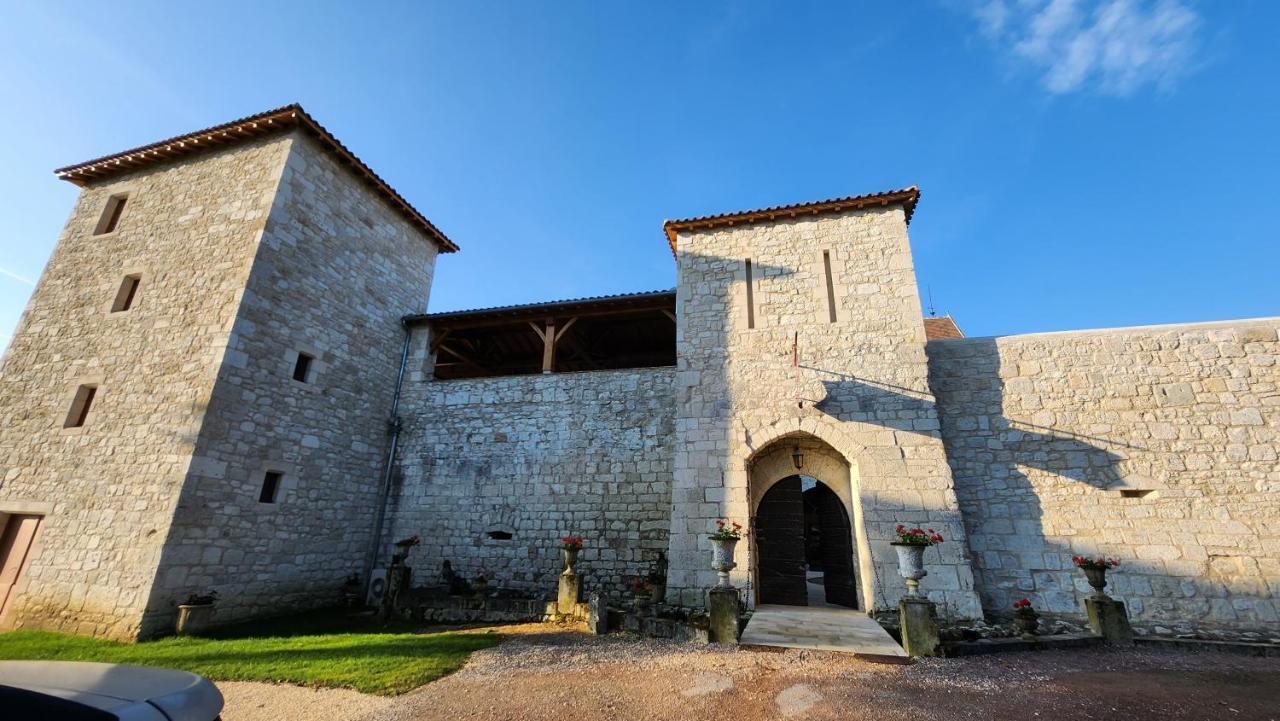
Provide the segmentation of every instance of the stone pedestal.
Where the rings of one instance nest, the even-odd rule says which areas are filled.
[[[580,577],[575,573],[561,573],[558,578],[557,610],[559,614],[566,615],[573,614],[580,599],[581,590]]]
[[[1089,622],[1094,632],[1102,636],[1108,645],[1119,646],[1134,646],[1133,633],[1127,617],[1127,611],[1123,602],[1106,596],[1086,598],[1085,603]]]
[[[709,613],[709,637],[711,642],[720,643],[737,643],[739,638],[739,625],[738,621],[739,599],[737,590],[733,588],[717,588],[710,590]]]
[[[593,593],[590,597],[589,602],[589,611],[587,623],[588,632],[599,635],[604,634],[608,632],[608,617],[607,598],[601,594],[597,593]]]
[[[936,615],[936,604],[922,598],[903,598],[898,605],[901,631],[902,646],[910,657],[936,656],[940,655],[939,628]]]
[[[402,605],[402,595],[406,595],[411,585],[412,571],[410,567],[393,563],[393,565],[388,569],[386,591],[383,597],[382,605],[379,611],[382,618],[389,618],[400,613]]]
[[[194,605],[183,604],[178,606],[178,615],[175,627],[176,634],[180,636],[199,635],[212,626],[212,620],[215,608],[214,604]]]

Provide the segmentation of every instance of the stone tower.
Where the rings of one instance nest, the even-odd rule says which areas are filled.
[[[379,510],[388,442],[387,423],[401,357],[400,317],[425,309],[436,255],[457,247],[296,104],[58,171],[83,189],[0,367],[0,512],[35,529],[18,582],[6,590],[1,625],[58,629],[122,638],[152,635],[170,626],[176,603],[192,593],[218,590],[221,621],[293,608],[330,597],[348,574],[363,572]]]
[[[905,590],[890,543],[897,522],[938,528],[948,541],[926,553],[929,596],[951,617],[980,617],[962,524],[928,380],[924,328],[906,228],[919,193],[913,188],[881,194],[666,223],[666,228],[678,265],[677,314],[676,434],[670,544],[669,596],[683,603],[701,605],[704,590],[714,583],[707,536],[719,516],[756,530],[766,527],[762,502],[778,482],[801,476],[829,488],[843,505],[858,607],[872,611],[892,608]],[[762,540],[752,537],[739,545],[734,581],[752,602],[760,602],[771,573]]]

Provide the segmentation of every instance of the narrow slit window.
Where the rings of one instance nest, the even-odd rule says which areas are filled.
[[[294,380],[306,383],[310,381],[311,368],[313,359],[313,356],[299,352],[295,364],[292,376]]]
[[[754,330],[755,324],[753,294],[753,286],[752,263],[750,259],[745,259],[745,266],[746,294],[747,318],[747,327]]]
[[[823,257],[825,276],[825,284],[828,304],[829,322],[834,323],[837,321],[836,304],[830,255],[829,250],[823,250]]]
[[[492,530],[487,533],[488,537],[493,540],[499,540],[503,541],[512,540],[513,536],[511,532],[499,530]]]
[[[135,274],[124,277],[111,308],[112,313],[127,311],[131,309],[135,301],[140,282],[140,275]]]
[[[125,207],[127,199],[127,195],[117,195],[109,198],[95,234],[100,235],[114,232],[117,228]]]
[[[283,474],[277,471],[269,471],[264,474],[263,481],[259,497],[259,502],[268,504],[277,502],[277,497]]]
[[[1122,498],[1144,498],[1149,496],[1154,492],[1150,489],[1124,489],[1119,492]]]
[[[82,385],[77,388],[72,404],[63,427],[69,428],[84,427],[96,394],[97,385]]]

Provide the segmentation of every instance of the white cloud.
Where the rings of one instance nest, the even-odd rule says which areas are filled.
[[[1166,91],[1192,67],[1201,20],[1198,14],[1177,0],[984,0],[970,10],[985,36],[1009,50],[1018,60],[1030,63],[1042,76],[1043,85],[1053,94],[1069,93],[1094,86],[1103,93],[1123,96],[1149,84]]]

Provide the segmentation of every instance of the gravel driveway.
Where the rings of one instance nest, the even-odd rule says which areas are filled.
[[[1006,654],[955,660],[928,660],[909,666],[876,665],[838,654],[793,650],[765,651],[691,645],[618,636],[596,637],[548,625],[502,627],[509,638],[496,648],[478,652],[460,672],[397,698],[371,697],[349,691],[300,689],[259,684],[220,684],[228,700],[225,721],[290,718],[302,721],[519,720],[720,719],[724,720],[874,718],[879,721],[1075,719],[1280,719],[1280,659],[1259,659],[1220,654],[1139,650],[1088,650]]]

